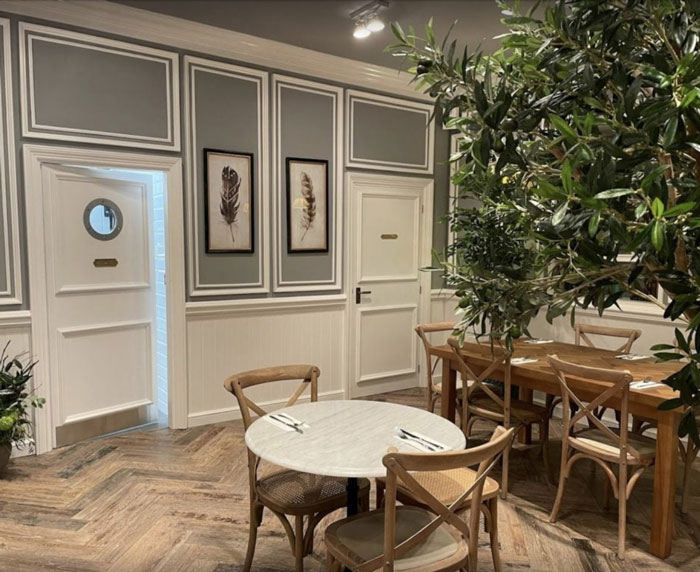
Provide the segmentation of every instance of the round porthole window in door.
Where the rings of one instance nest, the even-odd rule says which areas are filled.
[[[84,225],[88,233],[93,237],[99,240],[106,241],[114,239],[121,232],[123,225],[123,216],[121,210],[112,200],[101,198],[92,201],[86,206],[83,217]]]

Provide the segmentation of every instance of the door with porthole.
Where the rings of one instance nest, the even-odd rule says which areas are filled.
[[[53,382],[49,403],[55,430],[55,447],[154,421],[155,415],[155,289],[154,246],[151,225],[153,179],[149,174],[45,165],[43,181],[48,323],[50,346],[50,365]]]

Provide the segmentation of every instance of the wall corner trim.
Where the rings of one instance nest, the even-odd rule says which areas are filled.
[[[276,312],[281,310],[304,311],[311,309],[344,308],[347,303],[347,295],[342,294],[338,295],[308,296],[299,296],[280,298],[266,298],[212,301],[196,302],[187,302],[186,307],[186,314],[188,318],[196,318],[200,317],[207,318],[218,317],[233,313],[259,313]]]

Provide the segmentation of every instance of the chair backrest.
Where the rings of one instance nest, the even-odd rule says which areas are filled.
[[[287,365],[264,368],[240,373],[227,378],[223,386],[237,398],[246,431],[252,422],[251,410],[261,417],[268,413],[244,394],[245,390],[252,387],[268,383],[293,380],[301,380],[300,384],[286,403],[285,407],[293,405],[308,387],[310,391],[310,401],[315,402],[318,398],[318,378],[321,370],[315,365]]]
[[[560,383],[563,403],[563,437],[569,440],[577,423],[585,419],[601,432],[620,449],[620,462],[626,465],[628,453],[640,460],[642,455],[628,443],[630,382],[634,379],[629,371],[611,370],[580,365],[561,360],[555,355],[549,355],[548,360],[554,370]],[[610,399],[619,399],[619,404],[614,405],[620,412],[620,433],[616,433],[602,423],[596,414],[596,410]],[[580,409],[571,417],[571,406],[572,402]],[[596,382],[596,387],[592,390],[590,384],[586,388],[586,381]],[[595,395],[594,399],[588,400],[583,398],[582,394]]]
[[[456,322],[435,322],[437,323],[420,324],[416,326],[415,331],[421,340],[423,344],[426,357],[427,373],[429,385],[433,387],[433,375],[436,367],[439,362],[439,358],[435,359],[434,363],[431,363],[432,359],[430,351],[433,346],[428,338],[428,334],[436,332],[443,332],[448,331],[453,332],[456,326]]]
[[[462,386],[463,407],[466,408],[473,393],[479,391],[480,396],[485,395],[493,401],[503,410],[505,427],[510,427],[511,405],[511,368],[510,361],[511,353],[503,348],[494,346],[490,353],[491,362],[478,376],[475,372],[474,360],[478,357],[483,359],[486,353],[472,354],[461,344],[457,338],[452,337],[448,341],[454,355],[455,360],[463,380],[469,380],[469,384],[465,381]],[[502,398],[483,382],[499,367],[503,367],[504,394]],[[467,415],[462,415],[462,419],[466,421]]]
[[[633,344],[641,335],[641,330],[633,329],[618,328],[585,324],[576,324],[574,329],[575,333],[575,344],[580,346],[583,342],[590,347],[597,347],[587,335],[597,335],[609,337],[625,338],[626,340],[620,347],[614,350],[626,354],[630,352]]]
[[[478,447],[454,452],[424,454],[416,453],[389,453],[382,460],[387,469],[385,508],[384,553],[358,567],[358,572],[368,572],[383,566],[384,572],[392,572],[394,568],[394,560],[399,559],[414,547],[425,541],[434,531],[444,523],[458,530],[471,546],[470,538],[478,534],[481,499],[486,478],[513,440],[514,429],[506,429],[499,425],[494,432],[490,441]],[[430,471],[439,471],[476,466],[478,465],[474,482],[450,506],[446,506],[421,485],[411,473]],[[396,544],[396,503],[397,483],[400,479],[403,488],[407,489],[436,515],[429,523],[399,544]],[[470,522],[466,523],[457,513],[471,494]]]

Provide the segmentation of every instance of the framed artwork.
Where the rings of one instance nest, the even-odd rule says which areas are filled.
[[[207,253],[254,253],[254,193],[253,153],[233,152],[204,148],[205,228]]]
[[[328,238],[329,217],[328,212],[328,161],[296,158],[286,158],[287,193],[287,249],[289,253],[312,252],[329,252]]]

